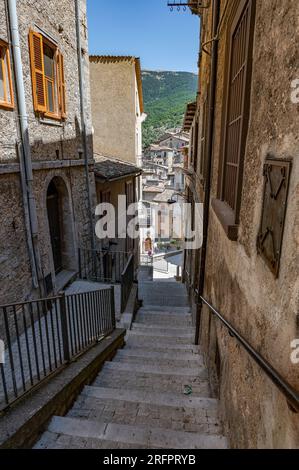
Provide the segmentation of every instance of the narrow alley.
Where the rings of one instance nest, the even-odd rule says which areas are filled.
[[[194,331],[185,287],[181,284],[155,281],[140,283],[140,297],[143,301],[143,306],[138,312],[132,330],[127,332],[126,345],[123,349],[118,351],[112,362],[106,362],[102,370],[92,386],[86,386],[72,408],[65,417],[53,417],[47,430],[36,445],[35,449],[79,449],[90,448],[97,449],[150,448],[163,449],[200,449],[227,448],[227,439],[222,434],[222,429],[218,414],[218,400],[211,397],[208,380],[208,375],[198,348],[194,344]]]

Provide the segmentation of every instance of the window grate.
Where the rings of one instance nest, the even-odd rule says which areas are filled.
[[[253,0],[242,2],[243,7],[233,26],[232,31],[230,45],[230,60],[228,88],[228,99],[225,129],[224,161],[223,172],[222,200],[226,202],[234,212],[236,217],[236,223],[238,223],[239,210],[241,194],[241,185],[243,173],[243,161],[245,150],[245,145],[248,129],[249,107],[247,104],[250,96],[250,88],[251,52],[253,40]]]

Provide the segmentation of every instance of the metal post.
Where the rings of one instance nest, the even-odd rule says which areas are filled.
[[[110,290],[111,292],[111,318],[112,328],[113,330],[116,328],[116,324],[115,307],[115,303],[114,290],[114,286],[111,286]]]
[[[82,278],[82,267],[81,254],[81,250],[82,249],[78,248],[78,256],[79,272],[79,276],[81,280]]]
[[[60,301],[60,315],[61,321],[62,339],[63,345],[64,361],[69,362],[71,357],[70,356],[69,340],[68,331],[67,307],[66,302],[66,296],[64,292],[61,294]]]

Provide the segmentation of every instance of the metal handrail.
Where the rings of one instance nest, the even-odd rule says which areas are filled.
[[[134,259],[134,255],[132,254],[131,254],[124,268],[122,274],[121,272],[121,276],[124,276],[125,275],[128,268],[132,260],[133,257]]]
[[[279,372],[275,370],[271,364],[259,354],[237,330],[204,298],[201,296],[200,298],[201,300],[222,323],[229,331],[232,337],[235,337],[248,353],[262,369],[270,379],[276,386],[281,392],[284,395],[293,411],[299,413],[299,393],[283,378]]]

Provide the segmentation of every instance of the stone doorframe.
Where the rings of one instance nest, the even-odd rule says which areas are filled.
[[[75,226],[74,210],[72,201],[70,184],[65,175],[58,172],[52,171],[47,177],[45,181],[43,203],[48,244],[47,245],[51,247],[50,231],[47,208],[47,196],[49,185],[53,182],[57,189],[59,196],[60,213],[59,213],[61,232],[61,246],[62,268],[63,270],[72,271],[78,271],[78,246],[76,224]],[[50,263],[54,288],[55,288],[55,281],[56,277],[55,272],[53,256],[51,251],[50,259]]]

